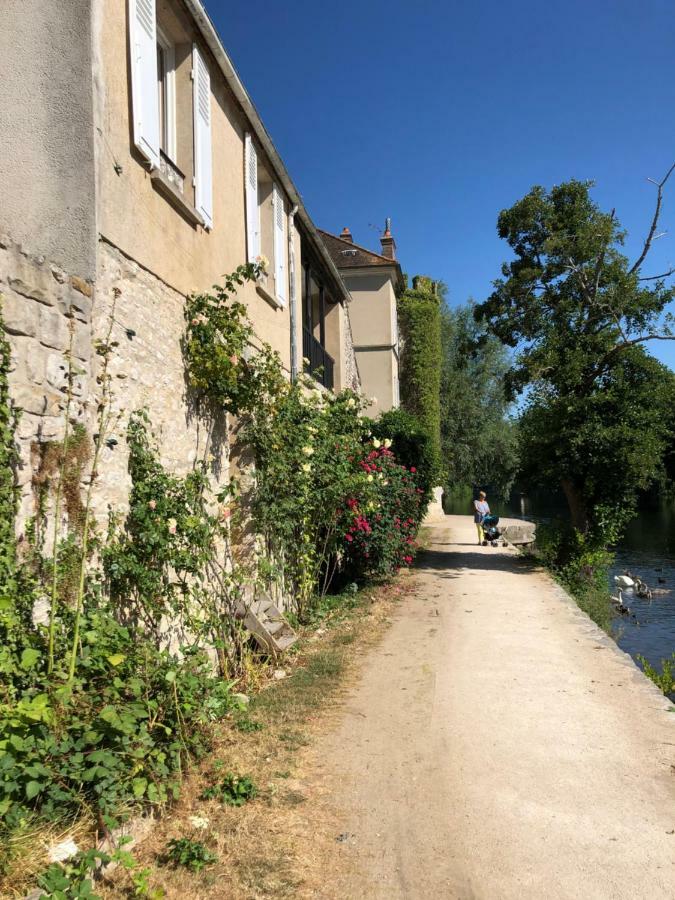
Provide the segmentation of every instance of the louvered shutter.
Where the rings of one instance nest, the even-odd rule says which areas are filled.
[[[285,245],[285,206],[283,196],[274,184],[273,193],[274,237],[275,292],[278,299],[285,304],[287,299],[287,275]]]
[[[213,225],[212,153],[211,124],[211,104],[210,75],[205,62],[197,46],[193,44],[193,106],[194,126],[195,207],[204,220],[205,226],[210,229]]]
[[[245,138],[245,192],[248,261],[253,263],[260,254],[260,218],[258,198],[257,154],[250,135],[248,133]]]
[[[156,14],[155,0],[129,0],[129,20],[132,86],[132,108],[134,144],[153,167],[159,167],[160,133],[157,57]]]

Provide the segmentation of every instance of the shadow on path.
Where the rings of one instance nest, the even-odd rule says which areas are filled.
[[[500,571],[516,574],[520,573],[525,574],[539,567],[535,563],[522,557],[497,552],[493,553],[484,552],[458,551],[429,549],[424,551],[420,554],[415,568],[419,570],[433,570],[442,578],[456,578],[461,577],[466,569],[480,570],[493,572]],[[446,546],[462,546],[455,544],[449,544]]]

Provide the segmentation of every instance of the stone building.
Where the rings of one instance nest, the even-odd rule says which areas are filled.
[[[207,289],[243,262],[264,255],[270,262],[267,277],[240,290],[258,337],[279,352],[289,377],[296,376],[305,356],[325,388],[359,387],[359,375],[350,333],[349,292],[231,62],[200,0],[5,0],[0,41],[3,75],[0,85],[0,174],[4,188],[0,212],[0,294],[14,360],[11,382],[14,401],[23,410],[19,435],[22,451],[20,519],[34,514],[30,446],[62,434],[69,310],[74,314],[73,352],[78,368],[73,414],[91,428],[96,402],[97,357],[94,346],[108,326],[113,295],[117,294],[113,335],[118,344],[112,364],[118,417],[116,440],[105,447],[97,496],[97,514],[102,518],[108,505],[124,509],[129,487],[124,431],[129,412],[145,406],[159,438],[163,462],[176,472],[186,472],[198,456],[213,458],[214,476],[227,477],[228,424],[206,429],[190,404],[181,349],[186,294]],[[302,308],[315,312],[303,329]]]
[[[320,234],[351,295],[350,317],[354,345],[363,391],[367,397],[376,398],[369,410],[369,415],[373,416],[399,406],[399,358],[400,352],[397,319],[397,296],[405,289],[404,280],[400,265],[396,258],[396,245],[388,219],[381,240],[381,253],[377,253],[355,243],[349,228],[344,228],[340,235],[336,236],[320,230]]]

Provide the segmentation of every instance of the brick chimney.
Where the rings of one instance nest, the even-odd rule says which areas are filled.
[[[343,240],[348,242],[353,243],[353,239],[352,234],[348,227],[345,226],[339,236]]]
[[[385,230],[380,239],[382,249],[381,254],[389,259],[396,260],[396,244],[391,232],[391,219],[387,218],[385,221]]]

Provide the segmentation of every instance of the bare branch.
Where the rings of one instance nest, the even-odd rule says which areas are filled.
[[[637,280],[642,281],[647,281],[658,280],[663,279],[675,273],[675,267],[674,267],[665,272],[658,275],[643,277],[641,277]]]
[[[593,301],[585,275],[582,269],[576,264],[572,258],[569,258],[569,265],[565,267],[567,268],[578,277],[584,297],[589,304]]]
[[[663,189],[669,178],[675,168],[675,162],[661,181],[657,183],[651,179],[647,179],[657,185],[657,198],[655,210],[650,229],[642,251],[640,255],[629,271],[629,274],[633,274],[639,269],[647,255],[654,239],[661,210],[663,194]]]

